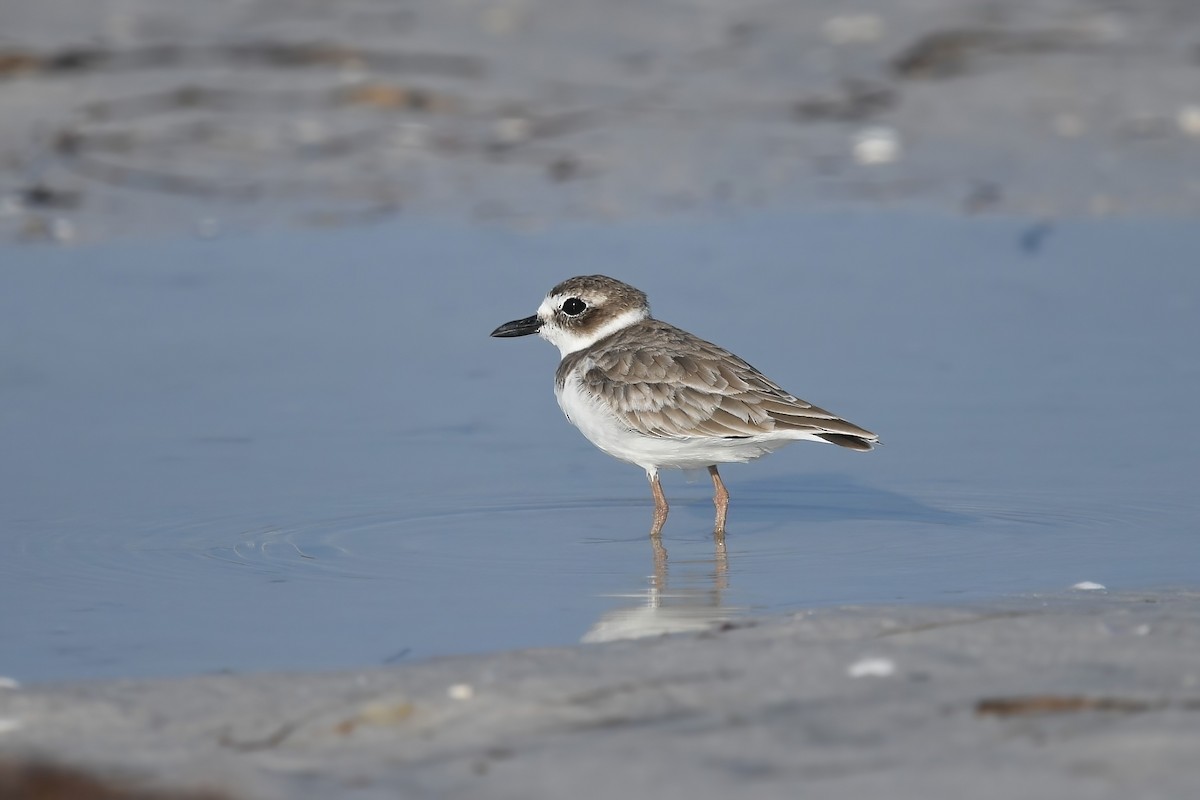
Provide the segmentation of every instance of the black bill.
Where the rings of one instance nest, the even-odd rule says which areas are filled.
[[[496,328],[489,336],[503,338],[518,337],[537,333],[541,326],[541,320],[535,315],[529,317],[508,322]]]

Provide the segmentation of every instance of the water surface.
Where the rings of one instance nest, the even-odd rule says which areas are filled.
[[[576,228],[534,233],[434,224],[69,249],[3,248],[0,260],[0,673],[24,680],[373,665],[471,651],[558,644],[695,626],[711,619],[849,603],[962,602],[1063,589],[1085,579],[1120,588],[1197,585],[1200,456],[1193,408],[1200,390],[1200,233],[1187,221],[1062,222],[827,214]],[[886,445],[867,455],[806,443],[722,472],[733,497],[726,557],[713,550],[708,478],[665,473],[672,514],[664,533],[668,559],[659,565],[646,538],[652,504],[642,472],[598,453],[561,418],[551,391],[557,352],[539,339],[489,340],[494,325],[533,312],[545,291],[564,276],[607,272],[647,290],[658,316],[732,348],[795,393],[881,434]]]

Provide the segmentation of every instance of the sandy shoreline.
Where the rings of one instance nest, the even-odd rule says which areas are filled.
[[[1184,797],[1200,787],[1194,755],[1200,742],[1200,598],[1191,592],[1135,593],[1076,592],[1058,597],[1019,599],[980,608],[872,608],[821,610],[785,620],[719,627],[708,633],[604,645],[444,659],[394,668],[319,674],[267,674],[46,685],[0,691],[1,751],[114,769],[169,785],[217,789],[248,797],[559,797],[563,796],[778,797],[800,786],[813,796],[974,797]]]
[[[1189,167],[1200,157],[1200,96],[1197,92],[1200,9],[1170,0],[1099,5],[1085,0],[1053,0],[1015,5],[934,0],[860,3],[843,13],[819,3],[601,5],[583,1],[415,3],[400,9],[363,0],[331,7],[303,2],[215,2],[199,7],[148,0],[86,3],[52,0],[0,7],[0,233],[20,240],[89,241],[125,235],[212,235],[263,225],[337,226],[425,215],[535,227],[566,220],[627,219],[759,209],[911,207],[1038,217],[1105,215],[1194,215],[1200,208],[1200,182]]]

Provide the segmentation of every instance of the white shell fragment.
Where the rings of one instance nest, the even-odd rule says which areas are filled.
[[[1176,123],[1181,132],[1188,136],[1196,138],[1200,138],[1200,105],[1185,105],[1179,109],[1176,115]]]
[[[896,670],[895,662],[889,658],[867,657],[857,661],[847,667],[847,675],[852,678],[869,677],[888,677],[894,674]]]
[[[469,700],[473,698],[475,693],[472,685],[464,683],[460,683],[449,686],[447,690],[447,694],[450,699],[461,701]]]
[[[897,131],[890,127],[881,126],[862,129],[855,134],[852,149],[855,161],[863,165],[878,165],[892,163],[899,158],[901,150],[900,140]]]

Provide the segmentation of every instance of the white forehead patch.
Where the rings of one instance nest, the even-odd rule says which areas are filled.
[[[536,313],[537,317],[544,323],[552,319],[560,302],[556,297],[547,296],[540,305]]]

